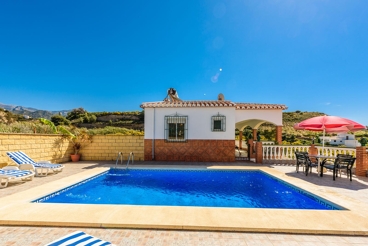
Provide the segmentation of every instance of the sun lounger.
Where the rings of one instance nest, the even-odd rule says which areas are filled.
[[[58,173],[56,172],[61,172],[64,167],[62,164],[53,164],[48,161],[42,161],[36,162],[29,157],[23,152],[22,151],[19,151],[15,152],[7,152],[7,155],[18,165],[20,169],[26,169],[22,167],[22,165],[27,164],[31,164],[34,168],[34,170],[36,174],[36,176],[46,176],[50,173],[53,172]]]
[[[11,168],[7,169],[5,166],[3,169],[0,169],[0,188],[6,188],[9,182],[19,181],[23,181],[32,180],[35,174],[34,172],[27,170],[18,170]]]
[[[92,246],[106,246],[110,245],[112,246],[114,245],[109,242],[107,242],[102,240],[98,238],[85,233],[81,231],[76,231],[76,232],[69,234],[46,245],[45,246],[65,246],[69,245],[78,246],[87,246],[85,245]]]

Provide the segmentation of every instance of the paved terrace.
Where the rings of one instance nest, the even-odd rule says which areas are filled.
[[[12,226],[6,225],[0,216],[0,239],[1,245],[43,245],[76,230],[82,230],[90,234],[118,245],[229,245],[311,245],[315,246],[324,245],[368,245],[368,236],[344,235],[324,235],[312,230],[308,233],[295,234],[291,233],[275,233],[271,229],[269,233],[245,232],[207,231],[179,230],[147,229],[132,229],[128,228],[114,229],[69,227],[23,226]],[[279,165],[266,165],[246,164],[242,162],[234,163],[193,163],[188,167],[210,166],[214,165],[235,168],[246,166],[250,168],[261,166],[278,172],[306,186],[317,187],[317,192],[326,193],[350,200],[354,200],[363,204],[368,204],[368,178],[362,177],[354,177],[352,183],[344,176],[333,182],[331,173],[327,173],[323,178],[317,177],[316,172],[306,177],[303,173],[295,173],[295,166]],[[91,170],[112,166],[112,162],[80,162],[78,163],[66,163],[64,171],[56,175],[50,175],[46,177],[35,177],[33,181],[19,184],[10,184],[6,189],[0,189],[0,199],[10,196],[15,196],[20,193],[46,186],[52,182],[59,181],[71,176]],[[167,163],[149,162],[136,162],[134,166],[138,166],[167,165]],[[188,163],[175,163],[175,167],[188,166]],[[320,222],[316,213],[315,226]],[[362,216],[368,221],[365,209]],[[309,214],[313,215],[314,211],[302,211]],[[357,218],[351,217],[352,222]],[[0,203],[1,207],[6,204]]]

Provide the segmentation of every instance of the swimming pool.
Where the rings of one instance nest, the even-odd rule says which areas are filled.
[[[212,207],[259,208],[304,209],[333,210],[340,210],[344,208],[285,182],[259,170],[244,170],[240,171],[228,170],[185,170],[163,169],[131,169],[125,170],[111,169],[106,172],[36,200],[32,202],[53,203],[100,204],[143,205],[166,206],[189,206]]]

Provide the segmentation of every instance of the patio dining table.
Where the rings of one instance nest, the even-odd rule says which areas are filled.
[[[337,157],[335,156],[319,155],[307,155],[310,157],[317,158],[318,161],[317,172],[321,178],[322,176],[322,171],[324,171],[319,169],[321,169],[320,165],[321,167],[321,162],[328,159],[337,159]]]

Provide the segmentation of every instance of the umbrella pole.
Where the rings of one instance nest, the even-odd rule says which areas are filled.
[[[322,150],[322,154],[320,155],[324,155],[324,149],[325,135],[325,127],[323,130],[323,138],[322,145],[323,143]],[[318,161],[317,172],[319,175],[321,171],[322,172],[324,170],[321,170],[320,163],[320,161]]]

